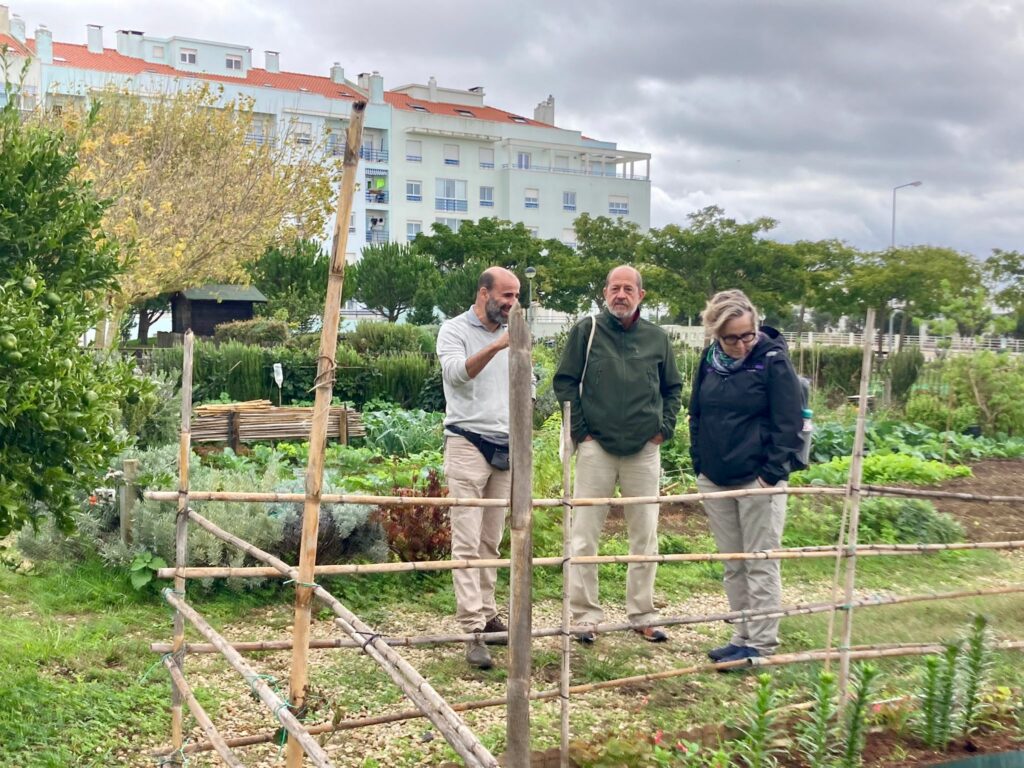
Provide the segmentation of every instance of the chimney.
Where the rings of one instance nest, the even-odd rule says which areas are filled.
[[[0,5],[0,35],[10,35],[10,19],[9,8],[5,5]]]
[[[368,92],[370,87],[369,82],[370,74],[365,72],[359,74],[357,80],[359,88],[363,90]]]
[[[334,62],[330,71],[330,77],[332,82],[336,84],[345,84],[345,79],[344,69],[339,62]]]
[[[269,51],[265,51],[265,68],[268,73],[276,73],[280,72],[279,59],[279,52],[267,50]]]
[[[126,57],[139,58],[143,58],[143,34],[141,31],[123,30],[117,30],[115,34],[115,46],[118,53]],[[102,51],[102,28],[99,27],[100,51]],[[92,39],[90,36],[89,50],[92,50]]]
[[[383,78],[378,71],[374,71],[368,78],[369,82],[370,104],[384,104],[384,87]]]
[[[35,31],[35,36],[36,56],[41,64],[53,64],[53,53],[52,34],[50,30],[41,24]]]
[[[534,114],[534,119],[539,122],[551,125],[555,125],[555,101],[553,95],[549,95],[547,99],[541,102],[535,107]]]
[[[435,77],[431,76],[428,81],[428,85],[429,101],[434,102],[438,102],[437,93],[437,82]]]
[[[87,27],[87,49],[90,53],[103,54],[103,41],[102,26],[90,24]]]
[[[10,18],[10,35],[20,43],[26,43],[26,27],[25,22],[22,18],[15,14],[12,14]]]

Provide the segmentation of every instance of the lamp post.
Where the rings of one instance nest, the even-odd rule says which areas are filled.
[[[536,275],[536,269],[531,266],[526,268],[524,273],[528,283],[527,323],[532,335],[532,325],[534,314],[534,310],[532,298],[532,287],[533,281]]]
[[[923,184],[919,180],[895,186],[892,191],[892,212],[891,235],[891,249],[895,249],[896,225],[896,190],[907,187],[918,187]]]

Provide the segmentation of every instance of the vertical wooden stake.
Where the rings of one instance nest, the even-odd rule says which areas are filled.
[[[305,481],[305,498],[301,537],[299,571],[296,588],[292,665],[290,675],[290,709],[300,720],[306,697],[308,681],[307,663],[311,616],[312,585],[315,567],[328,417],[332,398],[336,363],[336,354],[348,232],[353,203],[366,102],[353,102],[347,133],[342,177],[335,223],[318,361],[314,407],[309,440],[309,455]],[[299,768],[303,761],[303,748],[297,739],[289,735],[287,746],[287,768]]]
[[[562,660],[560,684],[560,711],[561,721],[560,768],[569,768],[569,729],[570,639],[568,631],[571,621],[569,595],[569,589],[571,544],[572,506],[568,500],[572,498],[571,481],[571,458],[573,449],[571,435],[571,407],[569,402],[563,403],[560,454],[562,463],[563,513],[562,612],[561,617],[562,629],[561,648]]]
[[[507,767],[512,768],[529,768],[531,760],[529,697],[530,693],[532,657],[532,415],[532,380],[531,339],[522,308],[516,304],[511,312],[509,322],[510,429],[511,487],[511,565],[509,643],[509,665],[507,691]]]
[[[855,583],[856,551],[858,532],[868,396],[872,365],[872,337],[874,333],[875,314],[874,309],[869,308],[866,316],[857,421],[846,496],[849,512],[845,566],[845,608],[843,616],[843,628],[840,651],[839,692],[840,708],[845,705],[849,684],[850,652],[853,618],[852,602]]]
[[[178,571],[174,579],[174,592],[184,598],[186,581],[182,571],[188,564],[188,501],[191,434],[192,384],[194,337],[192,330],[187,330],[183,340],[183,359],[181,397],[181,428],[179,442],[179,475],[175,543],[175,565]],[[179,751],[183,745],[183,696],[177,686],[172,685],[172,746]],[[179,671],[183,671],[185,650],[184,637],[185,619],[179,610],[174,612],[172,649],[173,659]]]
[[[132,542],[132,528],[134,517],[134,511],[137,501],[135,481],[138,475],[139,460],[135,459],[124,459],[123,464],[123,483],[119,491],[119,518],[120,534],[122,542],[125,546],[130,546]]]

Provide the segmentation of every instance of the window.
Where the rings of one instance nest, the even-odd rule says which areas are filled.
[[[428,109],[422,105],[419,104],[409,103],[409,107],[415,111],[423,113],[429,113]]]
[[[554,170],[559,171],[566,171],[571,170],[569,155],[555,155],[554,160]]]
[[[197,64],[197,49],[180,49],[179,58],[180,63],[189,64]]]
[[[451,218],[437,217],[434,222],[447,226],[453,233],[457,233],[459,229],[460,223],[463,220],[456,218]]]
[[[227,54],[226,56],[225,65],[228,70],[235,70],[240,71],[242,68],[242,56],[238,55]]]
[[[524,191],[524,198],[525,208],[530,209],[539,209],[539,192],[537,189],[527,188]]]
[[[475,117],[474,113],[468,110],[464,109],[456,109],[455,112],[461,116],[468,117]]]
[[[510,113],[509,118],[514,122],[523,124],[528,123],[526,119],[520,116],[516,115],[511,115]]]
[[[422,232],[422,222],[418,221],[407,221],[407,241],[411,242],[415,240],[416,236]]]
[[[464,212],[468,210],[467,187],[467,182],[463,180],[437,178],[436,184],[435,209],[441,211],[453,211]]]
[[[576,203],[576,195],[575,191],[565,191],[563,194],[563,211],[575,212],[577,208]]]
[[[421,181],[413,180],[408,180],[406,183],[406,197],[408,201],[417,202],[422,201],[422,185]]]
[[[410,162],[422,162],[422,142],[418,140],[406,140],[406,160]]]
[[[494,152],[494,148],[479,148],[479,166],[483,169],[492,169],[495,167]]]
[[[451,144],[444,144],[444,161],[445,165],[459,166],[459,146]]]
[[[494,207],[494,187],[490,186],[481,186],[479,200],[480,206],[485,207]]]
[[[629,216],[629,204],[628,197],[622,196],[616,196],[609,196],[609,215],[614,216]]]
[[[354,233],[356,231],[355,220],[355,214],[354,210],[350,216],[349,231],[350,233]]]
[[[577,244],[576,235],[574,228],[564,228],[562,234],[561,240],[566,247],[575,248]]]
[[[518,152],[517,155],[516,167],[520,169],[529,169],[531,166],[531,153],[527,152]]]
[[[297,121],[294,125],[293,134],[294,143],[299,144],[308,145],[312,143],[312,122]]]
[[[152,58],[163,60],[165,54],[164,45],[153,45],[151,53]]]

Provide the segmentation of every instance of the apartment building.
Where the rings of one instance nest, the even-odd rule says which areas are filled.
[[[524,223],[537,236],[575,244],[574,219],[583,212],[624,218],[648,229],[650,217],[650,154],[619,150],[615,143],[588,138],[578,131],[555,127],[555,98],[548,96],[529,117],[488,106],[482,86],[460,89],[439,87],[432,76],[426,85],[412,84],[386,90],[380,72],[363,73],[350,80],[339,62],[320,75],[282,70],[280,52],[266,51],[260,68],[249,46],[184,37],[158,37],[131,30],[116,30],[110,49],[101,26],[88,25],[84,43],[54,41],[48,28],[40,25],[29,39],[24,20],[0,5],[0,45],[7,42],[12,54],[32,63],[20,95],[23,108],[59,109],[110,86],[141,92],[164,92],[208,81],[222,87],[225,103],[240,96],[251,99],[257,117],[249,141],[274,141],[287,134],[292,141],[307,142],[326,136],[325,155],[342,155],[345,132],[354,100],[368,100],[359,171],[360,191],[355,202],[347,250],[354,261],[366,243],[410,240],[437,221],[457,230],[462,221],[493,217]]]

